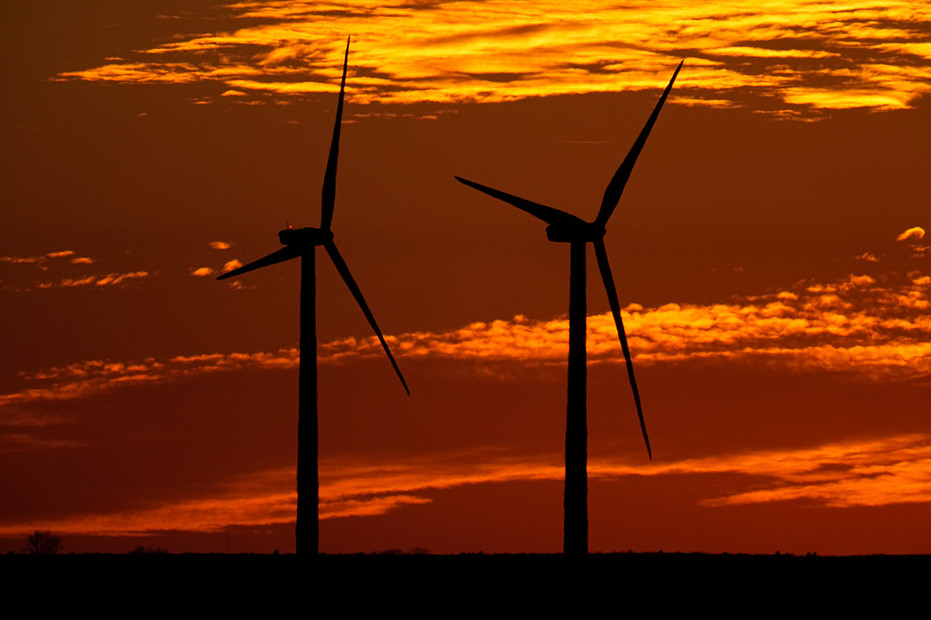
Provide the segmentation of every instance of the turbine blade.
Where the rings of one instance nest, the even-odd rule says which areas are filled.
[[[321,229],[329,230],[332,222],[335,200],[337,165],[341,125],[341,121],[344,99],[346,77],[348,64],[349,38],[347,38],[342,78],[337,108],[336,117],[322,190],[322,204]]]
[[[681,61],[678,66],[650,116],[631,149],[607,186],[598,215],[595,221],[601,225],[605,225],[615,209],[639,155],[645,143],[678,74],[684,61]]]
[[[518,208],[550,224],[576,225],[584,222],[571,214],[506,193],[460,177],[456,176],[456,180],[464,184]]]
[[[632,389],[641,428],[650,460],[652,460],[652,453],[643,415],[641,401],[635,378],[632,360],[621,316],[617,293],[609,265],[606,251],[603,240],[599,239],[593,242],[597,260],[615,322],[626,363],[629,379]]]
[[[364,315],[373,329],[390,361],[406,392],[410,396],[410,391],[404,378],[375,319],[364,298],[359,288],[350,273],[348,267],[338,251],[333,241],[329,239],[324,246],[335,266],[358,303]]]
[[[232,270],[218,276],[216,280],[221,280],[236,276],[261,268],[289,260],[300,256],[301,252],[299,248],[295,246],[287,246],[266,256],[241,267]]]

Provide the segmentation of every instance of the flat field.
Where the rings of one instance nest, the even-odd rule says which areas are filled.
[[[583,590],[571,592],[567,589],[566,568],[561,555],[528,554],[524,555],[321,555],[313,577],[298,579],[295,555],[156,554],[143,553],[122,555],[66,554],[52,556],[0,555],[0,589],[6,610],[25,610],[5,617],[58,617],[86,612],[95,618],[383,618],[551,618],[588,616],[595,618],[684,618],[700,613],[716,618],[927,618],[931,556],[875,556],[835,557],[776,555],[641,553],[595,554],[589,556]]]

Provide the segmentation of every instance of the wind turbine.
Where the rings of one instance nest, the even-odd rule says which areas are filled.
[[[644,420],[631,357],[622,321],[617,293],[609,265],[603,238],[606,233],[606,224],[616,207],[638,157],[682,66],[681,61],[634,144],[606,188],[598,214],[593,221],[587,222],[566,212],[521,198],[457,176],[458,181],[526,212],[547,223],[546,232],[549,241],[570,243],[570,280],[569,343],[564,508],[564,553],[567,557],[584,558],[588,552],[587,468],[586,375],[586,280],[585,269],[587,244],[592,243],[626,362],[628,376],[649,458],[652,454]]]
[[[279,240],[285,247],[246,265],[220,275],[217,279],[222,280],[295,258],[301,258],[300,327],[299,400],[298,433],[296,550],[299,557],[315,557],[319,550],[319,515],[317,392],[317,353],[315,303],[315,250],[317,246],[323,246],[381,343],[393,368],[409,396],[410,392],[403,376],[373,315],[334,242],[334,235],[331,229],[335,200],[336,173],[349,48],[347,39],[341,84],[333,132],[322,190],[322,215],[320,228],[282,229],[278,234]]]

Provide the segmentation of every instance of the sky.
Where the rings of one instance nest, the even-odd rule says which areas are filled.
[[[319,225],[320,194],[347,36],[351,42],[333,229],[341,252],[386,335],[412,393],[406,395],[366,321],[324,252],[317,252],[321,506],[320,547],[330,553],[425,549],[433,553],[561,551],[569,247],[547,241],[542,222],[454,181],[459,175],[591,219],[605,189],[680,61],[685,62],[610,223],[605,240],[622,307],[654,456],[647,457],[610,310],[589,251],[588,324],[589,521],[591,551],[865,554],[931,553],[931,264],[931,174],[931,9],[925,2],[818,1],[742,2],[295,1],[130,3],[105,0],[79,6],[47,0],[8,0],[0,5],[0,56],[5,84],[0,104],[0,308],[0,552],[21,550],[32,530],[55,531],[67,551],[290,552],[294,549],[299,273],[297,260],[219,282],[214,276],[277,250],[279,229]]]

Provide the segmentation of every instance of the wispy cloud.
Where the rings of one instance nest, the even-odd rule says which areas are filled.
[[[905,241],[911,239],[923,239],[925,235],[925,230],[920,227],[913,227],[908,229],[903,232],[897,237],[897,241]]]
[[[676,466],[687,472],[730,472],[768,478],[769,482],[723,496],[706,499],[703,503],[709,506],[720,506],[781,501],[804,500],[831,507],[876,506],[906,503],[925,503],[931,501],[931,436],[914,434],[872,440],[835,443],[807,449],[781,451],[777,450],[684,462]]]
[[[121,273],[115,272],[96,274],[85,274],[75,277],[50,277],[54,274],[74,273],[76,269],[67,265],[84,266],[98,263],[94,258],[78,255],[71,249],[30,256],[0,256],[0,262],[12,265],[25,265],[37,267],[44,273],[45,279],[36,281],[34,271],[26,270],[19,273],[13,280],[20,282],[16,284],[11,281],[4,282],[0,288],[21,292],[60,288],[103,287],[120,286],[136,281],[154,276],[153,272],[141,270]]]
[[[931,320],[927,316],[931,278],[915,273],[898,281],[885,277],[885,283],[866,275],[851,275],[837,283],[799,283],[795,289],[720,304],[702,305],[672,303],[650,309],[632,303],[623,312],[631,349],[638,364],[653,364],[704,361],[723,361],[735,363],[761,363],[797,371],[844,372],[870,380],[904,380],[931,375]],[[568,319],[541,321],[519,316],[506,320],[474,324],[446,333],[409,333],[398,336],[392,346],[402,356],[417,358],[440,356],[489,362],[563,363],[566,355]],[[587,343],[591,363],[623,363],[612,316],[608,313],[589,317]],[[332,362],[359,355],[378,356],[379,346],[374,338],[334,341],[320,347],[325,359]]]
[[[632,303],[622,312],[631,349],[637,365],[707,363],[761,364],[797,372],[835,372],[870,381],[906,381],[931,376],[931,277],[915,272],[906,277],[851,275],[832,283],[801,282],[793,289],[714,305],[671,304],[647,308]],[[165,381],[201,374],[263,368],[293,369],[298,364],[299,350],[287,347],[274,352],[210,354],[138,361],[130,363],[95,360],[23,374],[20,379],[31,387],[0,395],[0,408],[14,404],[82,398],[127,385]],[[386,337],[396,355],[413,360],[446,359],[483,364],[553,365],[566,362],[568,319],[536,320],[518,315],[512,319],[475,323],[446,332],[412,332]],[[624,363],[611,313],[588,317],[587,349],[590,363]],[[318,357],[321,364],[343,364],[384,355],[375,336],[364,338],[347,338],[320,344]]]
[[[673,476],[716,475],[743,476],[745,482],[730,481],[731,492],[698,500],[710,509],[752,503],[803,501],[831,507],[876,506],[931,502],[931,435],[911,434],[860,441],[841,441],[807,448],[775,449],[644,464],[594,458],[589,461],[589,478],[607,480],[631,476]],[[320,464],[320,519],[373,516],[411,505],[431,503],[436,492],[477,485],[563,479],[564,471],[560,455],[516,455],[488,448],[482,452],[452,453],[399,458],[323,460]],[[280,468],[237,478],[205,497],[178,501],[167,500],[139,509],[101,514],[79,514],[57,519],[0,523],[0,536],[18,536],[38,528],[70,533],[121,536],[164,530],[216,532],[230,525],[267,525],[294,522],[295,514],[294,469]]]
[[[912,434],[861,441],[843,441],[807,448],[777,449],[646,464],[592,458],[588,468],[590,479],[607,479],[628,476],[647,476],[735,474],[752,478],[745,486],[725,495],[705,498],[700,503],[712,507],[802,499],[833,507],[870,506],[931,501],[931,435]],[[469,485],[514,481],[563,480],[564,470],[560,455],[516,456],[489,449],[483,454],[454,454],[376,463],[322,463],[321,468],[321,495],[325,504],[335,511],[342,502],[351,501],[355,506],[366,497],[382,499],[394,494],[424,498],[429,491]]]
[[[39,386],[0,395],[0,408],[12,405],[46,401],[58,401],[89,397],[121,387],[167,381],[188,376],[253,368],[292,368],[297,366],[300,354],[295,347],[271,353],[240,354],[208,354],[192,356],[178,356],[165,360],[147,359],[131,363],[116,362],[105,360],[91,360],[59,367],[54,367],[33,373],[22,373],[23,380]],[[32,424],[41,423],[33,419],[20,418],[17,424]]]
[[[147,271],[134,271],[136,272],[116,273],[110,273],[102,275],[88,275],[76,278],[65,278],[40,282],[34,287],[40,289],[61,288],[90,287],[97,287],[118,286],[133,281],[151,277],[153,274]]]
[[[0,256],[0,263],[5,263],[19,265],[33,265],[38,267],[43,270],[47,270],[49,261],[67,258],[71,264],[93,264],[95,260],[89,257],[77,256],[75,252],[70,250],[59,251],[50,252],[40,255],[23,257],[15,256]]]
[[[0,524],[0,535],[15,536],[37,529],[46,529],[69,534],[91,534],[101,536],[123,536],[168,530],[206,532],[220,531],[230,524],[251,525],[266,525],[291,522],[295,519],[296,496],[294,490],[294,470],[285,469],[267,471],[235,479],[209,497],[177,501],[166,500],[138,509],[104,513],[75,514],[66,517],[31,521],[27,524],[7,523]]]
[[[680,76],[674,96],[718,106],[727,101],[743,104],[751,94],[762,108],[809,110],[859,107],[884,110],[908,108],[931,87],[931,6],[904,0],[872,4],[854,0],[790,1],[775,3],[680,3],[637,0],[620,4],[599,0],[568,3],[551,0],[528,2],[514,0],[414,3],[403,0],[385,3],[357,0],[323,3],[301,0],[286,2],[240,2],[229,8],[242,26],[226,32],[187,33],[105,65],[62,74],[61,78],[132,83],[216,83],[220,94],[284,97],[336,91],[345,34],[354,35],[350,96],[354,102],[490,102],[560,94],[652,89],[662,87],[678,60],[687,58],[688,69]]]
[[[908,243],[908,250],[911,257],[917,259],[924,258],[931,249],[931,247],[920,242],[925,236],[925,230],[920,227],[913,227],[904,231],[897,237],[897,241]]]

